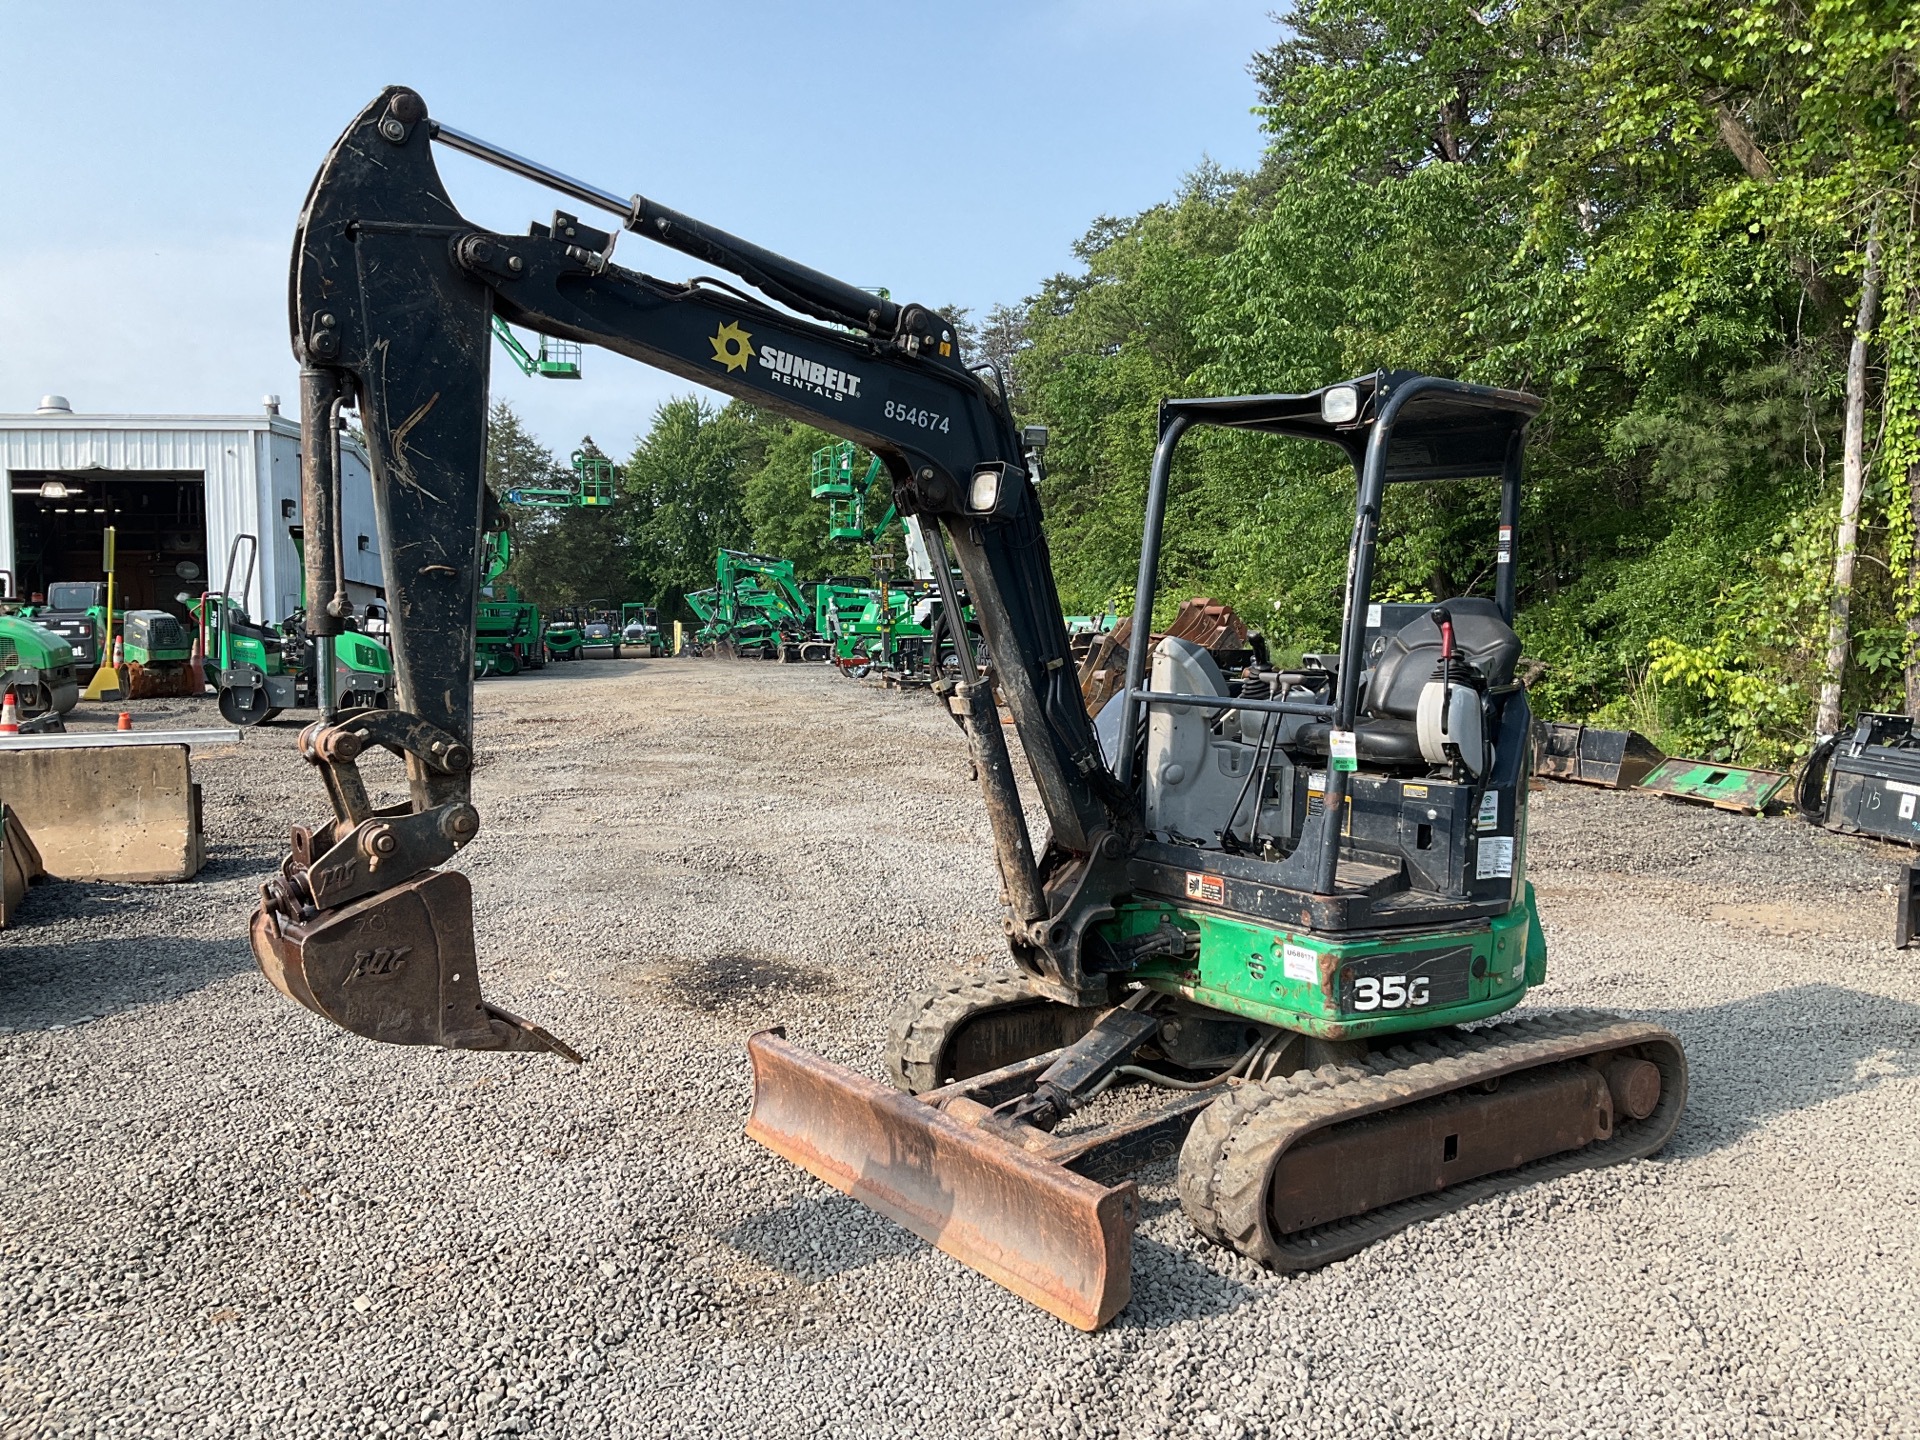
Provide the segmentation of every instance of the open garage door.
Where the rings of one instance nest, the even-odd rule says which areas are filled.
[[[102,580],[102,534],[109,523],[117,528],[117,609],[163,609],[184,619],[188,613],[176,598],[182,592],[197,596],[209,586],[205,486],[201,473],[85,472],[20,472],[11,477],[18,594],[32,596],[59,582]]]

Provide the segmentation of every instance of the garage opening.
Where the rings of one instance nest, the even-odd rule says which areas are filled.
[[[188,611],[176,598],[181,592],[196,596],[209,587],[204,476],[199,472],[17,472],[11,476],[18,595],[32,597],[61,582],[104,580],[101,551],[105,527],[117,527],[116,608],[164,610],[185,619]]]

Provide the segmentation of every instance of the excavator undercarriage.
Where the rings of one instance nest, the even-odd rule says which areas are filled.
[[[481,567],[488,342],[495,321],[615,351],[830,430],[873,451],[926,539],[945,611],[959,615],[962,586],[994,665],[989,678],[961,646],[946,701],[965,732],[995,846],[1011,969],[910,999],[892,1025],[883,1084],[817,1057],[774,1030],[751,1037],[753,1138],[1072,1324],[1097,1328],[1127,1303],[1139,1169],[1176,1160],[1180,1202],[1201,1232],[1278,1271],[1326,1265],[1407,1224],[1512,1185],[1653,1153],[1671,1135],[1686,1097],[1681,1045],[1659,1026],[1588,1012],[1506,1015],[1546,976],[1545,943],[1524,869],[1532,724],[1513,631],[1522,459],[1535,396],[1386,371],[1307,393],[1168,401],[1162,406],[1123,678],[1095,726],[1083,702],[1041,523],[1036,435],[1019,428],[992,367],[969,368],[946,317],[842,283],[649,200],[592,187],[430,119],[420,95],[396,86],[354,119],[313,182],[295,246],[290,321],[303,372],[303,502],[313,534],[339,536],[337,435],[343,410],[357,407],[368,442],[388,576],[396,708],[343,714],[330,694],[300,746],[327,786],[333,818],[298,831],[252,922],[255,955],[276,987],[336,1024],[384,1042],[577,1053],[482,998],[468,883],[444,865],[472,838],[473,624]],[[1176,447],[1206,425],[1333,448],[1353,466],[1355,512],[1338,644],[1279,667],[1259,661],[1228,675],[1191,640],[1153,637],[1158,561]],[[1374,563],[1389,487],[1465,480],[1496,485],[1490,594],[1408,605],[1374,599]],[[460,216],[433,166],[432,144],[452,146],[615,216],[622,227],[733,275],[767,300],[711,279],[676,285],[611,263],[613,237],[563,212],[521,237],[486,231]],[[330,636],[349,620],[336,543],[306,546],[311,633]],[[405,761],[408,799],[374,807],[354,761],[375,745]],[[1034,844],[1001,721],[1009,712],[1048,832]]]

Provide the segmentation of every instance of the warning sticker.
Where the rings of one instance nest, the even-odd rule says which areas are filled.
[[[1481,798],[1477,821],[1478,828],[1484,831],[1498,829],[1499,819],[1499,795],[1497,791],[1487,791]]]
[[[1512,875],[1514,842],[1512,837],[1500,837],[1486,836],[1479,840],[1476,865],[1476,879],[1508,877]]]
[[[1382,625],[1382,607],[1380,603],[1373,603],[1368,605],[1366,623],[1367,628],[1376,629]]]
[[[1429,794],[1429,787],[1424,784],[1404,783],[1403,788],[1403,796],[1408,799],[1427,799]]]
[[[1286,978],[1293,981],[1314,984],[1319,983],[1320,975],[1317,953],[1310,948],[1287,941],[1282,947],[1283,971]]]
[[[1187,898],[1213,904],[1224,903],[1224,882],[1221,877],[1200,872],[1187,872],[1185,885]]]

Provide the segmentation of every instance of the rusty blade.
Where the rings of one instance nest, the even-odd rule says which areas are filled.
[[[577,1062],[578,1054],[544,1030],[486,1002],[481,995],[473,933],[470,883],[459,871],[431,872],[364,900],[322,912],[306,923],[287,923],[263,907],[255,912],[250,932],[255,958],[268,979],[284,994],[345,1029],[378,1042],[492,1050],[548,1051]]]
[[[800,1049],[772,1030],[750,1037],[754,1092],[747,1135],[1019,1295],[1082,1330],[1095,1330],[1112,1318],[1129,1299],[1132,1233],[1139,1211],[1133,1182],[1109,1188],[1035,1156],[993,1133],[962,1124],[935,1107]]]

